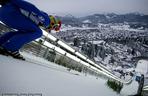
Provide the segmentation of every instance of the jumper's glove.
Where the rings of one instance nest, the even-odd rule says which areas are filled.
[[[49,26],[47,27],[45,27],[43,23],[40,22],[38,25],[45,30],[50,33],[52,29],[53,30],[57,32],[59,32],[59,31],[61,27],[61,21],[53,16],[49,16],[50,22]]]
[[[54,30],[58,32],[60,30],[61,26],[61,21],[53,16],[50,15],[49,17],[50,19],[50,24],[47,28],[47,30]]]

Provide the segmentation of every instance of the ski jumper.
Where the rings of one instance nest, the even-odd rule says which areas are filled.
[[[14,31],[8,32],[4,34],[0,37],[0,46],[6,49],[7,50],[12,52],[19,51],[20,48],[25,44],[31,42],[31,41],[36,39],[42,36],[42,32],[40,28],[39,29],[39,25],[41,25],[45,27],[48,27],[50,23],[50,20],[48,15],[42,11],[41,11],[38,9],[32,4],[23,0],[9,0],[6,4],[1,7],[0,8],[0,21],[1,21],[11,28],[17,29],[17,31]]]

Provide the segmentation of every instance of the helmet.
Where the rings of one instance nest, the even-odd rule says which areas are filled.
[[[49,16],[50,20],[50,24],[48,28],[51,30],[59,31],[61,27],[61,23],[60,19],[57,18],[51,15]]]

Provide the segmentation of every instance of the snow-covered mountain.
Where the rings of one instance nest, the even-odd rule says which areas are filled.
[[[87,23],[89,27],[93,27],[91,26],[95,27],[98,26],[98,23],[106,24],[110,24],[110,23],[114,24],[117,23],[115,24],[120,23],[128,23],[131,28],[148,28],[148,15],[141,14],[137,13],[121,14],[107,13],[109,14],[95,14],[83,17],[77,18],[73,16],[69,15],[64,17],[60,17],[63,23],[63,24],[68,25],[70,25],[74,27],[77,26],[82,26],[80,25],[85,24]]]

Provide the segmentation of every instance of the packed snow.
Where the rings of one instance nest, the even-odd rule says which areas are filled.
[[[43,96],[99,96],[115,96],[119,95],[117,93],[110,90],[106,85],[106,80],[102,78],[100,78],[96,79],[95,77],[82,75],[83,74],[79,75],[69,74],[68,71],[66,73],[65,69],[60,66],[57,66],[55,70],[53,67],[55,65],[52,66],[53,63],[49,62],[48,63],[43,60],[40,59],[40,64],[34,63],[32,63],[28,61],[23,61],[14,59],[10,57],[2,56],[0,54],[0,78],[1,76],[0,83],[0,89],[1,94],[4,93],[20,93],[18,94],[25,93],[41,93],[42,95]],[[44,66],[42,64],[43,62]]]
[[[136,94],[138,86],[138,82],[134,81],[129,85],[124,85],[124,86],[121,91],[121,94],[118,93],[114,91],[107,86],[107,79],[99,77],[99,78],[93,77],[95,76],[88,75],[74,71],[68,71],[67,68],[57,65],[44,59],[39,57],[34,57],[36,56],[26,53],[21,53],[26,59],[26,61],[25,61],[14,59],[10,57],[0,55],[0,78],[1,76],[0,83],[0,94],[15,93],[19,94],[23,94],[23,93],[27,94],[31,93],[34,94],[38,93],[43,95],[41,96],[99,96],[120,96],[130,94]],[[127,93],[128,89],[130,91]],[[130,88],[134,88],[134,90],[132,89]]]

